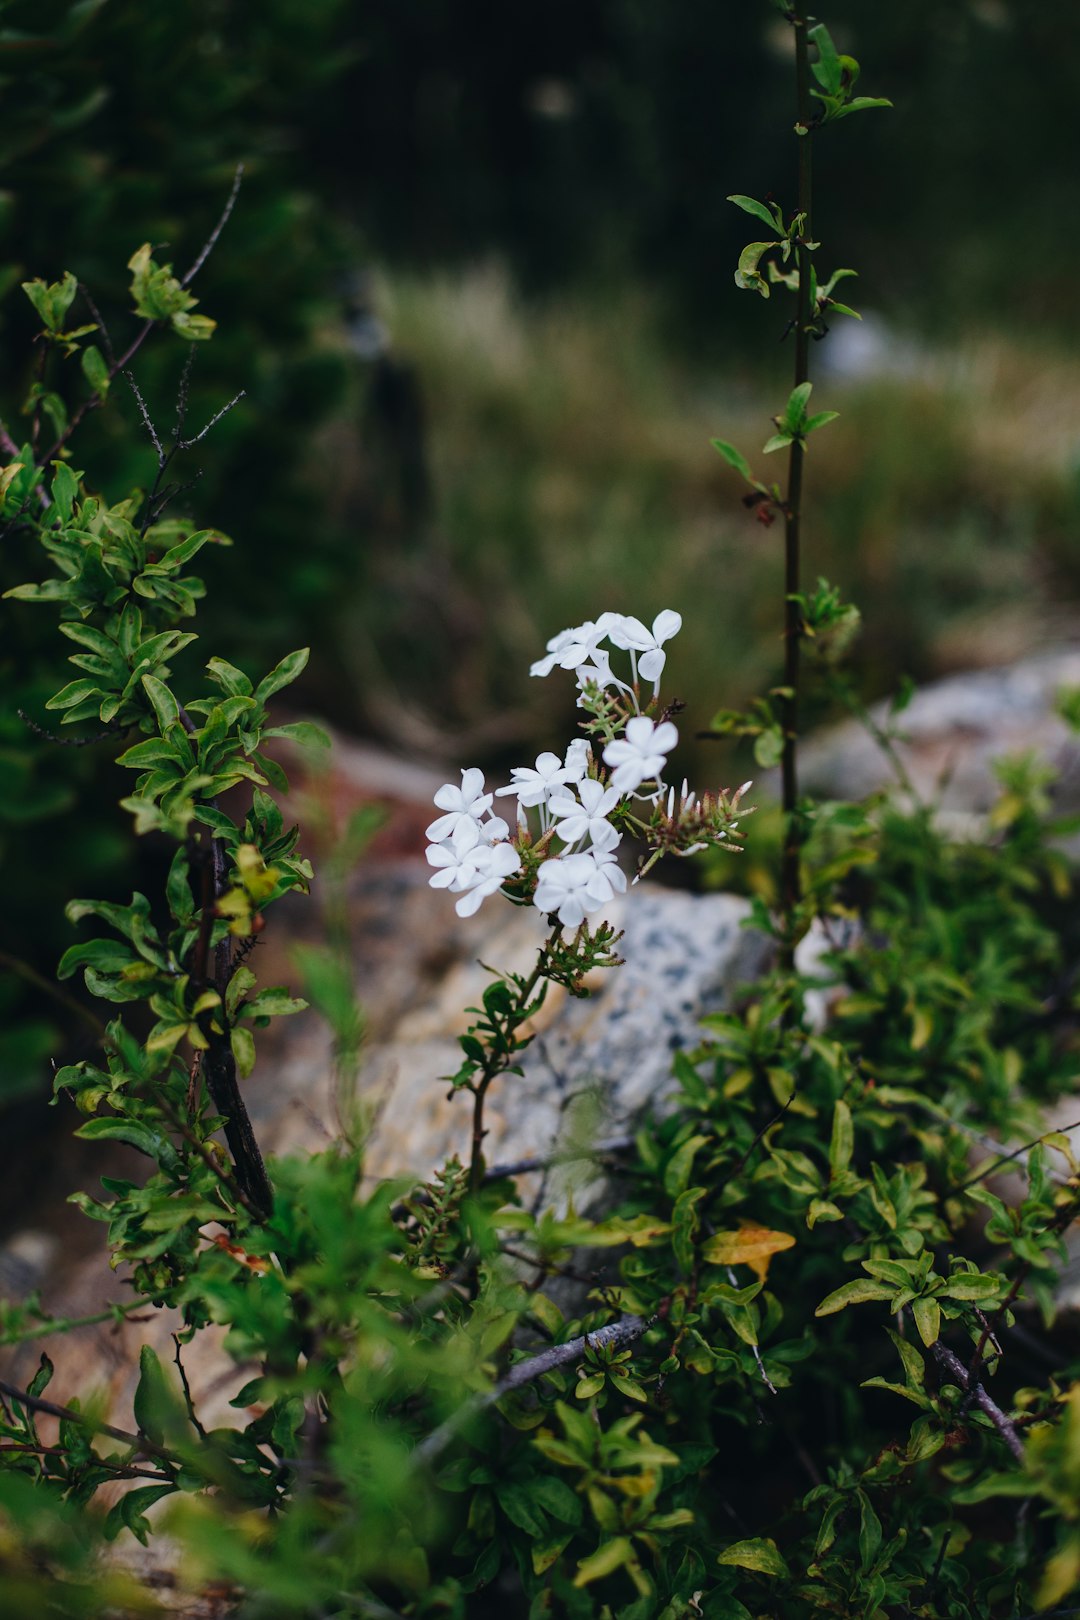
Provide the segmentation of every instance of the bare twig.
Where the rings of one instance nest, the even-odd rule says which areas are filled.
[[[123,374],[136,400],[142,421],[147,431],[158,457],[159,469],[167,465],[168,457],[163,447],[143,396],[130,370],[125,370]]]
[[[212,252],[235,206],[241,185],[245,166],[240,161],[236,168],[232,188],[223,210],[216,224],[194,263],[180,281],[181,286],[187,287],[199,272]]]
[[[955,1196],[995,1173],[1003,1166],[1017,1159],[1023,1158],[1026,1166],[1026,1157],[1032,1149],[1045,1141],[1047,1136],[1058,1133],[1056,1126],[1054,1130],[1042,1133],[1026,1142],[1012,1151],[999,1157],[987,1166],[951,1190],[950,1196]],[[1059,1129],[1064,1133],[1080,1128],[1080,1119]]]
[[[0,1347],[66,1332],[111,1321],[118,1325],[120,1320],[145,1307],[155,1303],[150,1297],[142,1297],[129,1302],[113,1304],[101,1311],[85,1316],[73,1318],[53,1318],[24,1329],[14,1330],[0,1336]]]
[[[183,1394],[188,1417],[193,1427],[203,1440],[208,1439],[206,1431],[198,1417],[195,1408],[186,1371],[182,1361],[180,1337],[174,1332],[171,1336],[174,1342],[175,1354],[174,1358],[182,1386]]]
[[[202,440],[220,420],[230,412],[246,395],[246,390],[242,389],[208,421],[204,427],[195,435],[191,438],[178,441],[178,448],[185,450],[191,448]]]
[[[108,365],[112,366],[115,360],[115,356],[110,334],[107,325],[96,304],[87,286],[79,281],[79,290],[87,306],[97,325],[105,352],[105,357]]]
[[[238,164],[230,194],[220,217],[192,266],[180,280],[180,286],[187,287],[199,272],[215,246],[235,206],[243,173],[243,164]],[[89,410],[98,408],[102,403],[100,395],[95,393],[76,410],[66,428],[58,437],[48,451],[40,460],[39,465],[45,466],[59,454]],[[158,322],[152,319],[146,320],[122,355],[109,365],[109,381],[125,369]]]
[[[524,1386],[555,1370],[579,1362],[589,1349],[610,1346],[620,1348],[641,1338],[658,1318],[627,1315],[589,1335],[580,1336],[562,1345],[554,1346],[516,1365],[488,1391],[474,1396],[460,1406],[456,1412],[415,1447],[410,1459],[414,1466],[428,1465],[440,1454],[469,1420],[495,1403],[507,1394]]]
[[[195,1150],[236,1202],[240,1204],[257,1223],[264,1224],[269,1213],[269,1208],[264,1209],[241,1182],[238,1176],[222,1164],[206,1143],[201,1140],[172,1108],[163,1092],[158,1099],[159,1104],[170,1119],[170,1123]],[[226,1135],[233,1146],[229,1133],[230,1119],[226,1118]],[[217,1097],[212,1091],[215,1107],[220,1107]]]
[[[67,737],[53,733],[42,727],[21,708],[16,711],[29,729],[42,739],[64,747],[79,748],[89,746],[112,736],[121,735],[130,728],[125,725],[120,727],[109,725],[87,736]]]
[[[604,1139],[590,1147],[556,1152],[548,1157],[533,1157],[495,1165],[486,1170],[483,1179],[487,1182],[546,1170],[564,1164],[603,1158],[627,1152],[634,1147],[634,1136],[620,1135]]]
[[[53,1455],[62,1456],[66,1455],[65,1448],[57,1446],[36,1445],[22,1442],[0,1442],[0,1453],[9,1452],[47,1456]],[[112,1479],[128,1479],[137,1478],[166,1483],[174,1483],[171,1475],[138,1468],[116,1465],[111,1468]],[[104,1467],[111,1467],[104,1459],[96,1458],[97,1464]]]

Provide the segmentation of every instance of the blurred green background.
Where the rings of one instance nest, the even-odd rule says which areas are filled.
[[[314,656],[297,704],[416,758],[502,768],[570,735],[570,687],[526,675],[550,633],[605,609],[685,614],[669,667],[692,729],[775,680],[779,664],[780,537],[745,514],[738,480],[708,446],[717,434],[755,451],[788,389],[787,309],[735,290],[731,274],[750,222],[723,200],[732,190],[794,202],[790,30],[768,0],[702,6],[694,0],[557,0],[525,11],[480,0],[199,0],[142,6],[133,0],[10,0],[0,6],[0,282],[1,416],[18,441],[35,323],[18,281],[74,270],[124,342],[128,255],[145,240],[181,271],[193,261],[244,162],[240,203],[194,290],[221,330],[197,355],[191,421],[197,425],[242,387],[246,397],[191,457],[190,512],[234,536],[233,551],[214,550],[188,676],[213,652],[255,669],[310,641]],[[1073,632],[1080,575],[1080,381],[1074,313],[1080,203],[1074,120],[1080,93],[1080,11],[1071,0],[916,0],[889,7],[833,0],[823,18],[864,67],[861,87],[896,104],[827,130],[818,143],[816,233],[825,267],[858,267],[850,300],[868,316],[816,347],[817,403],[843,412],[809,458],[808,576],[826,573],[862,606],[867,626],[858,656],[867,690],[1015,657]],[[127,781],[97,750],[59,750],[29,736],[16,708],[43,718],[43,699],[63,681],[65,644],[44,609],[5,603],[0,653],[0,817],[5,903],[0,921],[0,1100],[39,1099],[48,1089],[47,1059],[78,1048],[78,1026],[35,988],[69,938],[61,907],[72,892],[126,892],[154,850],[134,850],[115,802]],[[74,462],[114,499],[153,474],[132,396],[118,383],[110,409],[88,418]],[[170,423],[184,346],[162,333],[139,354],[135,375],[155,414]],[[9,536],[0,565],[3,589],[39,574],[38,561]],[[703,751],[700,771],[728,768]]]

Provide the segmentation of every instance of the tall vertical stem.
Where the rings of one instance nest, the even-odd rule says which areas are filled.
[[[798,438],[791,443],[785,513],[785,644],[784,685],[790,694],[784,701],[784,746],[781,763],[784,828],[781,867],[780,899],[784,933],[780,962],[789,969],[793,966],[795,940],[794,915],[801,899],[800,863],[802,831],[797,812],[798,798],[797,754],[799,707],[801,610],[794,599],[800,589],[800,526],[805,445]],[[795,352],[794,387],[809,380],[809,342],[813,315],[810,276],[810,255],[806,243],[812,239],[812,118],[806,0],[793,0],[790,16],[795,33],[798,140],[798,213],[804,216],[797,251],[799,278]]]

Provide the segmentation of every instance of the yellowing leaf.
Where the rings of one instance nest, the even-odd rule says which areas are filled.
[[[744,1264],[750,1267],[763,1282],[766,1278],[772,1256],[794,1246],[795,1238],[790,1234],[772,1230],[753,1223],[745,1223],[736,1231],[722,1231],[715,1234],[703,1246],[702,1257],[707,1263],[729,1266]]]

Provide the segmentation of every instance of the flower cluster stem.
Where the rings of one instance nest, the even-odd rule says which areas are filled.
[[[506,1043],[489,1052],[480,1075],[473,1085],[473,1112],[469,1180],[470,1192],[474,1195],[481,1189],[484,1179],[483,1141],[484,1137],[484,1109],[487,1092],[492,1082],[513,1063],[515,1052],[511,1038]],[[551,934],[539,952],[536,963],[529,977],[522,982],[506,1018],[507,1037],[515,1036],[547,965],[550,950],[561,929],[556,922]]]
[[[800,866],[803,835],[798,816],[798,786],[797,757],[799,709],[801,613],[797,599],[800,588],[800,535],[805,445],[797,436],[790,445],[788,483],[785,505],[785,590],[784,745],[781,763],[784,829],[781,863],[780,899],[784,930],[782,964],[790,970],[793,965],[795,938],[795,914],[802,898]],[[813,315],[811,296],[810,251],[806,244],[812,240],[812,103],[810,85],[808,26],[805,0],[794,0],[790,15],[795,34],[796,86],[798,129],[798,213],[804,217],[797,250],[799,280],[795,338],[794,387],[809,381],[809,346]]]

